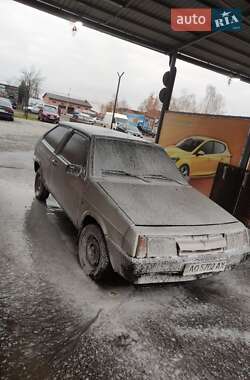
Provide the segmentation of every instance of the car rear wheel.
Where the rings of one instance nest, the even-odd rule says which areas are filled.
[[[111,272],[112,272],[112,268],[110,262],[106,245],[105,239],[101,230],[97,225],[93,224],[89,224],[83,228],[80,234],[78,249],[78,255],[80,264],[85,273],[91,277],[94,281],[106,279]]]
[[[44,201],[48,198],[49,194],[49,192],[44,185],[39,169],[36,173],[35,182],[34,189],[35,187],[35,196],[38,200],[43,201]]]
[[[185,177],[189,176],[190,172],[190,169],[188,165],[186,164],[184,164],[180,166],[179,170],[184,177]]]

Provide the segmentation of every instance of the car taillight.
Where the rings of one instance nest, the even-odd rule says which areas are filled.
[[[13,113],[13,109],[9,107],[7,107],[5,108],[7,112],[12,113]]]
[[[147,257],[148,245],[148,241],[147,237],[143,236],[144,235],[139,235],[138,240],[136,252],[136,257],[139,258],[143,258]]]

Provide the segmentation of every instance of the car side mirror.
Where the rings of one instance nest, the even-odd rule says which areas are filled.
[[[81,166],[82,165],[72,164],[68,164],[66,168],[66,173],[73,176],[78,177],[82,177],[84,178],[86,174],[86,168]]]
[[[196,155],[199,156],[204,156],[205,154],[205,152],[201,150],[199,150]]]

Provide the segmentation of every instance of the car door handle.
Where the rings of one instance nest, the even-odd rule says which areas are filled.
[[[57,166],[58,164],[58,162],[56,158],[52,158],[51,161],[52,165]]]

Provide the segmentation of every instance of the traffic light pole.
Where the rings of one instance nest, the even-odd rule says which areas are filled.
[[[176,75],[177,70],[175,65],[176,63],[176,59],[177,53],[173,53],[175,54],[170,55],[170,62],[169,64],[170,68],[169,72],[165,74],[163,78],[163,82],[166,87],[162,89],[160,95],[160,100],[163,102],[162,107],[156,135],[155,142],[159,144],[159,140],[163,122],[165,114],[169,109],[170,104]]]

